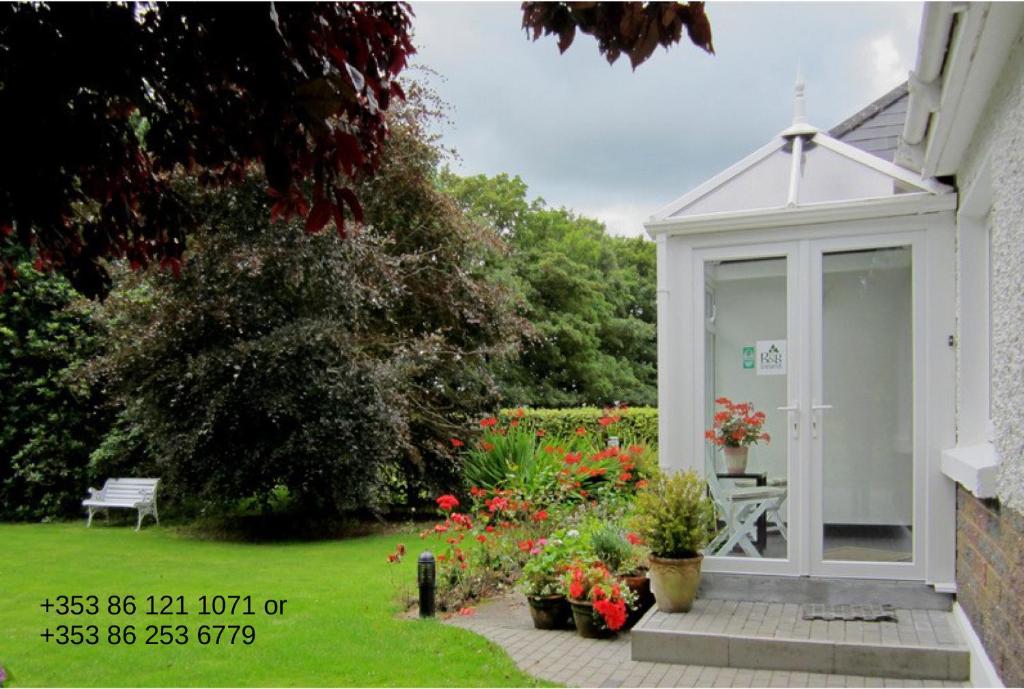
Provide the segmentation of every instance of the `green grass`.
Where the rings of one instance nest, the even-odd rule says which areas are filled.
[[[0,662],[8,671],[10,686],[537,686],[539,682],[518,670],[502,650],[476,634],[432,621],[400,618],[398,590],[414,586],[418,537],[376,536],[336,541],[274,544],[248,544],[194,539],[163,528],[148,527],[138,534],[126,527],[98,525],[87,531],[81,523],[46,525],[0,525]],[[62,594],[135,595],[141,609],[132,617],[63,617],[44,612],[39,603]],[[62,646],[45,642],[39,634],[62,623],[135,625],[139,637],[133,646],[94,645]],[[211,619],[196,614],[201,594],[251,594],[255,600],[287,599],[284,615]],[[203,623],[253,624],[257,635],[253,645],[202,646],[195,642],[195,630]],[[188,645],[148,646],[143,643],[147,624],[187,624],[191,637]],[[151,616],[142,614],[146,595],[184,595],[192,614],[185,616]],[[386,563],[386,554],[404,540],[411,552],[400,566]]]

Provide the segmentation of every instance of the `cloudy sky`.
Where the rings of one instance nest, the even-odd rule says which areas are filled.
[[[565,55],[559,55],[553,36],[530,42],[522,31],[519,2],[470,3],[414,2],[417,64],[428,66],[440,75],[431,82],[451,108],[451,124],[443,130],[444,141],[460,154],[456,169],[462,174],[519,174],[529,186],[531,195],[604,221],[612,233],[641,234],[641,223],[655,210],[762,145],[791,122],[793,84],[799,66],[807,85],[807,109],[810,123],[828,129],[904,80],[914,60],[921,3],[708,3],[717,54],[711,57],[685,41],[667,51],[660,49],[633,73],[625,56],[609,67],[591,37],[579,35]]]

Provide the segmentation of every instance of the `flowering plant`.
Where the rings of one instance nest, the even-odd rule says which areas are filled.
[[[576,529],[559,530],[548,538],[526,539],[519,542],[518,547],[532,556],[523,567],[520,582],[520,589],[528,596],[540,597],[563,594],[561,578],[571,563],[588,555],[586,541]]]
[[[616,632],[625,624],[629,610],[635,606],[635,594],[620,583],[602,563],[596,562],[588,564],[578,560],[569,566],[562,579],[564,591],[571,600],[592,602],[594,619],[601,626]]]
[[[705,431],[706,439],[718,446],[736,447],[753,445],[761,441],[770,442],[770,434],[761,431],[767,417],[763,412],[754,410],[751,402],[735,403],[725,397],[721,397],[715,400],[715,404],[723,408],[714,415],[712,428]]]

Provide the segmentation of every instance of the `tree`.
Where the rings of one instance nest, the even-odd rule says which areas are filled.
[[[623,52],[627,54],[634,69],[649,58],[657,46],[669,47],[680,41],[684,26],[691,41],[709,53],[714,53],[710,23],[704,11],[704,2],[523,2],[523,27],[537,40],[541,34],[557,35],[560,52],[564,53],[572,44],[577,30],[596,37],[600,52],[613,64]]]
[[[527,188],[520,178],[505,175],[460,177],[447,172],[442,178],[445,187],[468,213],[499,230],[510,246],[509,254],[494,257],[491,275],[516,290],[520,298],[520,314],[532,325],[522,336],[521,355],[499,369],[505,403],[544,406],[605,405],[616,401],[633,404],[656,404],[655,277],[654,244],[643,240],[607,236],[603,224],[562,209],[551,209],[541,200],[526,201]]]
[[[99,310],[108,326],[109,350],[95,367],[122,405],[128,424],[138,429],[170,490],[222,506],[247,497],[265,501],[285,486],[295,504],[321,514],[385,506],[397,481],[412,490],[449,481],[457,471],[450,437],[463,434],[465,416],[497,401],[489,365],[510,351],[518,327],[503,292],[484,278],[485,260],[501,245],[491,232],[467,220],[437,188],[433,173],[440,154],[422,128],[426,110],[411,106],[391,115],[393,132],[377,175],[357,188],[366,210],[366,228],[344,240],[332,233],[312,234],[302,222],[271,223],[261,182],[254,178],[231,190],[204,191],[192,183],[178,190],[205,224],[196,238],[189,270],[178,279],[158,273],[139,278],[129,274]]]
[[[274,201],[268,210],[272,218],[302,217],[308,230],[319,231],[332,222],[341,237],[346,233],[346,218],[362,223],[363,215],[353,184],[376,171],[387,132],[386,110],[404,94],[396,79],[414,50],[410,37],[411,11],[406,3],[7,3],[0,6],[0,111],[6,116],[0,139],[5,164],[0,169],[0,293],[16,275],[12,260],[18,246],[33,250],[37,269],[59,269],[84,295],[104,297],[111,284],[104,260],[123,257],[140,269],[153,262],[178,275],[190,235],[200,224],[170,183],[178,171],[194,175],[204,187],[239,185],[256,163]],[[650,2],[523,2],[523,26],[537,39],[542,33],[557,34],[562,52],[570,46],[577,30],[593,35],[610,63],[625,51],[636,68],[659,45],[667,47],[679,41],[685,26],[692,41],[711,53],[711,33],[702,3]]]
[[[239,183],[258,162],[274,202],[268,210],[272,217],[302,216],[312,232],[332,221],[344,235],[346,212],[359,222],[363,215],[352,186],[355,176],[371,174],[379,165],[390,103],[404,94],[395,79],[414,50],[409,34],[411,10],[403,3],[281,3],[277,4],[129,3],[6,3],[0,7],[0,109],[6,116],[0,139],[5,164],[0,168],[0,290],[14,276],[11,258],[16,244],[34,249],[38,268],[59,268],[86,295],[105,295],[110,283],[101,259],[122,256],[140,268],[153,262],[178,273],[188,234],[198,223],[172,186],[174,172],[194,174],[201,185],[214,188]]]
[[[0,519],[36,519],[67,516],[77,510],[87,484],[89,453],[108,425],[96,388],[83,384],[76,372],[97,349],[96,329],[81,298],[61,275],[35,271],[25,252],[13,262],[22,277],[0,297],[0,419]]]

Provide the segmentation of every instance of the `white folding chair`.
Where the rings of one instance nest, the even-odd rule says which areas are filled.
[[[763,557],[755,545],[758,520],[765,514],[773,530],[777,530],[783,538],[788,540],[788,533],[779,511],[787,496],[787,488],[782,486],[748,487],[733,487],[724,485],[718,478],[715,469],[711,466],[707,479],[712,498],[725,522],[725,527],[707,547],[706,552],[712,555],[728,555],[737,545],[748,557]]]

